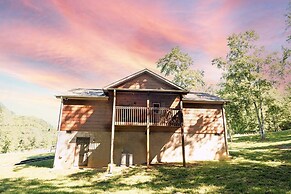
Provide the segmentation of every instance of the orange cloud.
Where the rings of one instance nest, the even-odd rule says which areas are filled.
[[[100,87],[123,76],[146,67],[153,69],[156,61],[172,48],[177,45],[188,52],[194,57],[198,67],[203,69],[210,74],[216,73],[214,69],[209,67],[213,58],[225,55],[227,50],[226,43],[226,37],[232,32],[238,29],[237,21],[233,20],[233,15],[248,5],[245,1],[233,1],[229,0],[219,1],[204,1],[188,2],[187,4],[171,5],[167,2],[157,2],[150,4],[146,1],[97,1],[89,0],[85,3],[80,1],[60,1],[56,0],[39,3],[35,1],[24,0],[22,5],[17,7],[17,11],[25,10],[27,18],[15,18],[3,23],[0,28],[0,54],[5,57],[5,61],[0,64],[2,71],[43,86],[53,88],[65,88],[77,86]],[[200,59],[195,57],[195,52],[206,58]],[[46,7],[51,14],[46,13]],[[37,17],[31,13],[38,13]],[[15,64],[13,68],[10,64]]]
[[[215,83],[219,80],[220,72],[210,63],[213,58],[227,55],[227,36],[234,32],[236,33],[247,30],[253,29],[262,33],[263,43],[280,48],[280,41],[285,41],[284,34],[284,13],[288,4],[288,0],[276,1],[227,0],[187,1],[157,1],[153,2],[128,0],[124,1],[89,0],[83,1],[64,1],[60,0],[40,1],[23,0],[21,1],[5,1],[1,3],[0,22],[0,72],[30,83],[46,88],[52,93],[78,87],[100,88],[124,76],[146,67],[156,71],[155,62],[166,54],[173,46],[180,46],[182,50],[188,52],[193,58],[195,62],[195,68],[205,70],[205,77],[208,82]],[[16,107],[23,107],[23,110],[29,109],[30,104],[35,104],[34,108],[41,107],[44,99],[47,109],[52,104],[57,107],[51,100],[52,96],[46,98],[35,93],[24,96],[23,105],[21,105],[18,96],[23,95],[24,91],[17,92],[19,88],[10,88],[14,92],[9,92],[9,85],[4,78],[0,78],[1,82],[6,84],[6,88],[1,87],[0,101],[7,101]],[[41,112],[41,108],[37,108],[36,115]],[[18,102],[13,104],[12,100]]]

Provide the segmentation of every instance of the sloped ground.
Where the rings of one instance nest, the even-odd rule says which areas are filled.
[[[56,170],[51,168],[53,161],[51,160],[15,166],[13,164],[29,157],[34,154],[28,154],[0,155],[0,192],[9,193],[180,193],[287,193],[291,193],[291,130],[280,132],[267,134],[267,139],[261,142],[258,135],[247,135],[234,137],[233,141],[230,145],[230,152],[232,159],[225,161],[199,162],[189,165],[185,169],[179,164],[163,166],[153,166],[149,169],[142,167],[138,167],[126,169],[117,169],[113,176],[108,177],[105,169],[99,170]]]

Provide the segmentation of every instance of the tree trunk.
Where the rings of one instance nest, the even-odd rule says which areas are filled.
[[[261,139],[264,140],[265,138],[264,122],[264,119],[262,107],[262,99],[260,99],[260,106],[261,120],[261,129],[260,127],[261,131],[260,129],[261,136]]]
[[[259,110],[261,110],[261,116],[263,116],[261,106],[260,109],[258,107],[255,101],[254,100],[254,104],[255,108],[258,121],[259,128],[262,141],[264,139],[265,139],[264,125],[263,127],[262,122],[260,117],[260,113]]]
[[[272,115],[272,118],[273,126],[276,133],[278,130],[277,123],[274,115]]]

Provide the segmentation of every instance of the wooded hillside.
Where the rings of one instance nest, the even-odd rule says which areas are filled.
[[[26,150],[38,148],[48,148],[55,145],[56,139],[56,129],[45,121],[41,119],[35,117],[27,116],[20,116],[15,114],[9,110],[3,105],[0,102],[0,153],[4,153],[19,150]]]

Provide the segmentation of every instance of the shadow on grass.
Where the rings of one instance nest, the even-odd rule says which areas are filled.
[[[226,162],[209,162],[198,166],[190,166],[186,168],[173,166],[162,166],[152,167],[149,171],[142,168],[135,168],[127,171],[120,175],[116,175],[103,180],[88,181],[101,174],[94,170],[79,172],[68,176],[65,182],[59,182],[55,180],[46,180],[44,181],[35,179],[31,180],[21,179],[4,179],[0,181],[0,192],[15,193],[50,193],[91,192],[95,193],[104,192],[113,192],[130,190],[134,189],[142,191],[152,191],[157,193],[188,192],[199,192],[201,188],[209,187],[215,190],[209,190],[209,192],[224,193],[285,193],[291,190],[290,180],[291,180],[291,165],[283,165],[273,167],[261,164],[248,162],[237,164]],[[134,176],[140,173],[152,178],[145,182],[134,181]],[[81,179],[88,182],[85,184],[70,184],[66,185],[67,181],[71,183]],[[133,178],[131,182],[123,181],[127,178]]]
[[[157,168],[158,172],[152,180],[146,184],[140,183],[131,186],[146,189],[151,189],[158,192],[162,191],[166,188],[175,187],[175,191],[184,192],[199,191],[204,186],[210,186],[218,188],[213,192],[230,193],[253,193],[258,192],[263,193],[268,192],[283,193],[290,190],[291,188],[289,181],[291,177],[290,166],[285,166],[271,167],[264,165],[249,163],[244,163],[239,165],[226,163],[216,163],[192,167],[187,168],[175,167],[161,167]],[[116,184],[116,179],[112,183]],[[122,187],[122,185],[117,185],[117,187]]]
[[[178,192],[185,193],[197,193],[201,192],[208,193],[287,193],[291,191],[291,157],[290,150],[284,148],[288,147],[291,133],[287,133],[279,134],[282,138],[273,137],[271,134],[269,139],[273,138],[274,142],[278,141],[279,144],[262,146],[258,147],[254,144],[251,148],[243,148],[238,152],[231,153],[234,157],[248,159],[247,161],[243,160],[239,160],[215,162],[200,162],[184,168],[179,165],[165,166],[153,166],[149,169],[139,167],[125,170],[122,174],[116,174],[112,177],[100,178],[104,171],[96,170],[83,170],[60,179],[49,180],[27,179],[4,179],[0,180],[0,192],[9,193],[97,193],[127,191],[151,192],[156,193],[174,193]],[[53,164],[52,163],[44,164],[29,164],[30,166],[43,167],[48,167]],[[267,163],[270,161],[279,161],[279,163]],[[149,177],[142,180],[142,177]],[[258,141],[254,139],[251,141]]]
[[[24,164],[19,165],[14,168],[13,171],[16,172],[26,168],[33,167],[51,168],[53,168],[54,159],[46,159],[46,160],[31,162]],[[43,157],[43,155],[36,155],[38,156],[29,157],[26,159],[31,159],[36,158]],[[55,154],[51,154],[49,155],[53,155]],[[47,155],[48,154],[44,155],[47,156]]]
[[[69,193],[71,192],[60,191],[58,187],[48,181],[44,181],[36,179],[29,180],[27,179],[22,178],[14,179],[7,179],[9,178],[0,180],[0,193],[47,193]]]

